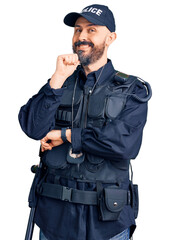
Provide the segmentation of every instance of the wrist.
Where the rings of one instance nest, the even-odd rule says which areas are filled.
[[[71,144],[71,129],[66,129],[66,137],[69,143],[70,142]]]
[[[68,141],[66,135],[66,128],[61,128],[61,136],[60,136],[63,142],[64,143]]]
[[[51,88],[57,89],[62,87],[62,86],[65,81],[66,80],[64,76],[60,75],[59,74],[55,72],[52,76],[50,82],[49,83]]]

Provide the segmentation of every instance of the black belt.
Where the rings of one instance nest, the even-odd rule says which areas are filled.
[[[79,190],[71,188],[56,184],[47,183],[43,183],[39,189],[38,188],[38,192],[40,195],[52,198],[59,199],[65,201],[76,203],[92,205],[97,205],[97,192]]]
[[[38,194],[40,194],[42,196],[53,198],[57,199],[74,203],[78,203],[88,205],[97,205],[98,203],[98,197],[97,192],[93,191],[85,191],[71,188],[56,184],[46,183],[42,183],[41,187],[38,188]],[[130,193],[128,190],[128,197],[127,201],[129,205],[130,203]]]

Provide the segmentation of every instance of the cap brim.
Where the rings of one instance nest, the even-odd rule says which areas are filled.
[[[74,27],[76,22],[79,17],[83,17],[89,21],[90,22],[97,25],[106,26],[102,23],[100,23],[102,22],[96,19],[91,17],[91,16],[86,15],[86,13],[79,13],[73,12],[68,14],[67,14],[64,19],[64,23],[69,26]]]

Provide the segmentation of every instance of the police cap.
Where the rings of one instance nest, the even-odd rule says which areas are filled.
[[[115,24],[115,20],[112,11],[106,6],[97,4],[93,4],[84,8],[81,13],[73,12],[70,13],[66,15],[64,19],[64,23],[69,26],[74,27],[75,25],[75,23],[79,17],[83,17],[89,21],[90,22],[97,25],[106,26],[111,32],[115,32],[116,27]]]

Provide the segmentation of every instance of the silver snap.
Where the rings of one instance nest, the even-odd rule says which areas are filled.
[[[112,204],[116,207],[118,204],[119,203],[115,202]]]

